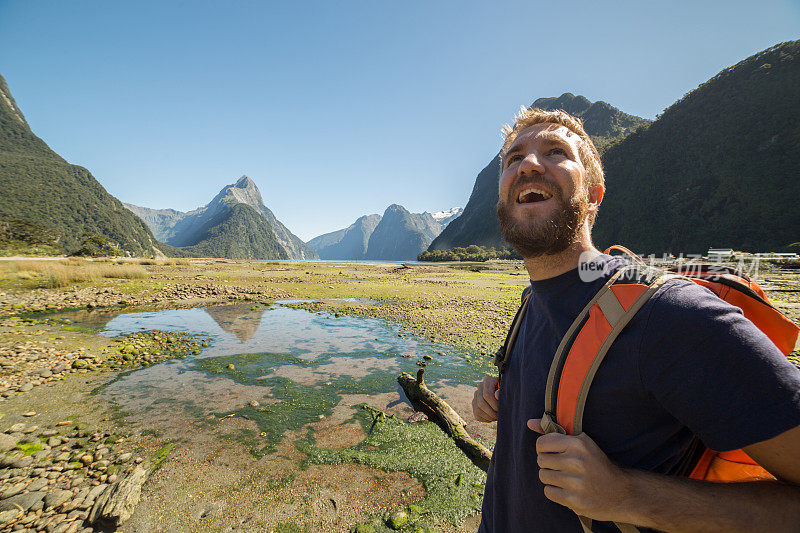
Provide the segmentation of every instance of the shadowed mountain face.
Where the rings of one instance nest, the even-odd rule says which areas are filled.
[[[57,236],[57,245],[67,252],[77,251],[84,242],[86,233],[93,233],[108,239],[122,251],[138,256],[163,255],[161,248],[146,225],[103,188],[87,169],[67,163],[32,132],[9,90],[4,78],[0,75],[0,199],[0,219],[17,219],[43,226]]]
[[[225,187],[205,206],[186,213],[173,210],[154,210],[126,204],[129,209],[136,213],[171,246],[177,247],[182,254],[239,259],[318,259],[316,252],[288,230],[264,204],[260,192],[254,182],[248,176],[242,176],[236,183]]]
[[[392,218],[384,224],[379,235],[374,241],[370,241],[373,233],[381,223],[384,217],[375,214],[362,216],[347,228],[318,236],[306,243],[316,250],[322,259],[337,260],[361,260],[366,259],[381,260],[414,259],[407,255],[408,251],[414,249],[438,235],[449,223],[458,218],[463,211],[460,207],[434,213],[424,213],[418,214],[410,213],[401,206],[393,204],[386,212],[392,214]],[[415,257],[425,249],[416,251]]]
[[[241,342],[245,342],[252,338],[257,331],[266,308],[253,309],[248,305],[234,304],[232,305],[224,305],[205,308],[204,311],[225,331],[234,335]]]
[[[720,73],[665,110],[658,120],[608,149],[603,156],[607,190],[594,231],[594,240],[600,245],[621,243],[639,253],[704,253],[711,247],[726,247],[753,252],[778,250],[800,240],[800,181],[800,48],[800,40],[778,45],[744,60]]]
[[[377,260],[414,260],[420,252],[424,251],[433,240],[441,232],[441,226],[429,213],[415,214],[409,212],[401,206],[395,204],[388,207],[379,223],[370,237],[365,258]]]
[[[474,244],[487,247],[508,248],[501,236],[495,210],[498,199],[498,181],[500,173],[500,158],[497,154],[477,176],[468,202],[460,216],[451,222],[431,244],[428,250],[446,250],[457,246],[464,247]],[[634,129],[649,124],[647,120],[624,113],[605,102],[591,102],[584,97],[566,93],[557,98],[539,98],[530,106],[549,110],[562,109],[584,120],[584,127],[601,153],[614,139],[627,134]]]
[[[376,214],[362,216],[347,228],[316,237],[306,243],[316,251],[322,259],[336,259],[359,260],[366,257],[369,240],[373,232],[380,222],[382,217]]]

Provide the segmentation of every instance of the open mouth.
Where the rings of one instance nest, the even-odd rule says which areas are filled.
[[[517,199],[517,203],[522,204],[531,204],[545,201],[552,198],[552,194],[539,187],[527,187],[520,192]]]

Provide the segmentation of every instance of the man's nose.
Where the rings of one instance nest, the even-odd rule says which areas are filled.
[[[529,175],[532,174],[543,174],[545,170],[541,159],[537,153],[531,152],[525,156],[518,167],[519,174]]]

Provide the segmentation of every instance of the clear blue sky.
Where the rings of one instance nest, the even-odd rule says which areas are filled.
[[[35,132],[68,161],[87,167],[107,190],[121,200],[148,207],[187,210],[206,204],[221,188],[247,173],[259,186],[267,206],[303,240],[347,226],[361,214],[380,213],[393,202],[415,212],[440,210],[466,204],[476,175],[500,148],[499,126],[510,120],[518,107],[537,98],[571,92],[607,102],[631,114],[652,118],[681,96],[726,67],[776,43],[800,38],[799,0],[628,2],[375,1],[309,2],[223,1],[61,1],[0,0],[0,71]]]

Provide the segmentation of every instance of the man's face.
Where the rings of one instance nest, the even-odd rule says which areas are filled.
[[[589,208],[589,195],[585,187],[585,169],[579,157],[578,149],[580,137],[563,126],[550,123],[540,123],[523,130],[512,143],[503,161],[503,168],[499,183],[499,199],[497,211],[502,233],[505,240],[526,258],[559,253],[575,242],[586,219]]]

